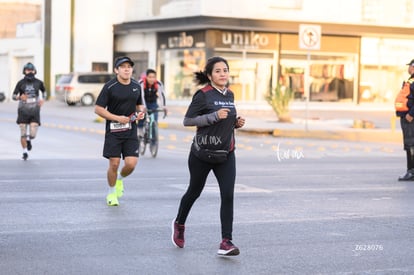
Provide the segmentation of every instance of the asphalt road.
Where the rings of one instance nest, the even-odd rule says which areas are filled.
[[[104,125],[91,122],[94,116],[90,108],[61,108],[60,112],[44,110],[44,125],[40,128],[28,161],[21,161],[17,127],[13,120],[16,110],[1,108],[0,124],[4,130],[0,136],[0,186],[2,190],[0,204],[0,274],[303,274],[414,274],[414,240],[414,183],[402,183],[395,180],[404,170],[404,155],[398,143],[361,143],[304,139],[288,139],[242,134],[238,134],[236,195],[235,200],[234,243],[239,246],[241,253],[238,257],[220,257],[216,255],[220,238],[218,187],[214,177],[209,177],[205,190],[194,206],[187,221],[185,249],[174,248],[170,240],[170,222],[176,213],[179,201],[188,184],[187,158],[192,132],[178,129],[161,129],[161,145],[158,157],[154,159],[147,155],[141,156],[135,172],[125,180],[125,195],[121,198],[119,207],[108,207],[105,202],[107,161],[101,157],[103,137],[101,131]]]

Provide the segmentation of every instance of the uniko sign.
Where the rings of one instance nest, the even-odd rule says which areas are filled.
[[[278,36],[277,34],[251,31],[232,31],[210,30],[205,31],[197,31],[166,33],[162,33],[158,35],[158,48],[163,49],[195,48],[205,47],[210,48],[250,49],[268,49],[273,50],[277,48]]]
[[[229,48],[236,49],[275,49],[277,46],[277,41],[278,37],[277,34],[266,33],[250,31],[214,31],[216,38],[216,43],[215,47]]]
[[[224,45],[239,46],[246,46],[261,47],[259,46],[266,47],[269,43],[269,39],[267,35],[262,35],[258,33],[253,32],[245,33],[239,33],[223,32],[222,35],[222,42]]]

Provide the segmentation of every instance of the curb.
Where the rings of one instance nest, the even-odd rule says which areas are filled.
[[[307,138],[314,139],[337,140],[357,141],[374,142],[385,142],[402,143],[402,132],[388,129],[355,129],[331,131],[325,130],[314,130],[286,129],[249,128],[242,128],[237,130],[237,131],[245,134],[270,136],[282,138],[282,137],[289,138]],[[171,129],[188,130],[195,131],[195,127],[185,127],[180,124],[164,122],[159,122],[159,128],[167,129],[167,128]]]
[[[259,128],[242,128],[237,130],[237,131],[245,134],[270,136],[282,138],[308,138],[313,139],[336,140],[356,141],[373,142],[385,142],[402,143],[402,132],[388,129],[369,129],[369,128],[329,131],[331,130],[312,130],[290,129],[281,129]],[[160,129],[170,129],[189,130],[194,131],[196,127],[184,127],[183,125],[175,123],[170,123],[163,121],[159,121],[158,125]],[[100,119],[96,119],[95,122],[104,122]]]
[[[273,136],[278,137],[303,138],[325,139],[334,140],[360,141],[383,142],[389,142],[402,143],[402,133],[400,132],[389,130],[353,130],[355,131],[349,130],[328,131],[320,130],[311,130],[307,131],[303,130],[289,130],[275,129],[272,133]]]

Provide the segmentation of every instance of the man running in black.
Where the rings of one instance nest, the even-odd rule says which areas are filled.
[[[119,205],[118,198],[122,196],[124,191],[123,182],[123,178],[128,176],[133,172],[138,161],[138,152],[137,121],[144,118],[141,90],[138,82],[131,78],[134,64],[129,57],[120,57],[115,60],[114,69],[117,76],[105,84],[96,102],[95,113],[106,120],[106,126],[105,139],[103,151],[103,156],[109,160],[109,167],[107,171],[107,179],[109,187],[107,198],[107,203],[110,207]],[[124,165],[118,173],[118,169],[120,165],[121,157],[124,159]]]
[[[45,87],[43,82],[35,77],[37,72],[35,66],[29,62],[23,68],[24,78],[17,83],[12,96],[13,100],[19,100],[18,111],[18,115],[16,123],[19,125],[21,134],[20,137],[20,142],[23,149],[23,154],[22,159],[27,160],[28,158],[28,151],[32,150],[32,145],[31,141],[36,137],[38,128],[40,125],[40,109],[43,104],[46,97]]]

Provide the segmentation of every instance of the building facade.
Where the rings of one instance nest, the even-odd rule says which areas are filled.
[[[42,35],[41,12],[41,8],[38,3],[22,1],[10,2],[2,2],[0,10],[0,92],[3,92],[8,99],[12,93],[15,85],[22,76],[22,68],[27,62],[31,62],[37,65],[36,67],[39,74],[43,75],[43,60],[42,56],[43,50]]]
[[[141,20],[131,21],[114,25],[114,55],[127,54],[132,56],[138,64],[144,64],[137,68],[137,76],[148,66],[156,68],[168,91],[168,97],[177,99],[190,97],[196,89],[192,81],[193,72],[202,68],[207,58],[214,55],[220,55],[228,59],[231,73],[231,87],[239,101],[264,101],[266,96],[279,84],[287,86],[293,90],[296,100],[304,100],[328,102],[346,102],[357,104],[364,102],[392,102],[401,82],[407,77],[405,64],[414,57],[411,50],[414,46],[414,34],[410,31],[414,24],[413,20],[409,15],[414,5],[413,1],[400,1],[404,9],[398,9],[399,15],[397,21],[391,16],[397,14],[395,6],[385,1],[332,1],[333,4],[320,1],[261,1],[264,6],[246,1],[237,2],[239,15],[235,18],[234,10],[230,11],[230,7],[237,4],[231,1],[215,6],[212,2],[176,0],[163,4],[162,1],[153,1],[151,13],[142,11]],[[300,25],[315,25],[321,28],[319,48],[315,50],[300,48]],[[269,10],[283,20],[265,19],[269,16]],[[142,42],[145,46],[132,49],[126,45],[136,45]],[[184,17],[173,16],[173,10],[177,14],[188,14]],[[338,11],[338,4],[342,7]],[[223,17],[226,12],[229,16]]]
[[[125,1],[107,0],[102,1],[92,0],[83,1],[73,0],[0,0],[0,92],[4,92],[9,100],[17,82],[22,76],[22,69],[25,63],[32,62],[37,67],[37,77],[45,81],[47,91],[50,97],[54,97],[55,82],[59,75],[73,71],[79,72],[102,71],[112,71],[113,49],[113,40],[112,27],[114,23],[122,22],[120,15],[124,14]]]
[[[192,81],[193,72],[203,68],[207,58],[213,55],[220,55],[230,60],[231,86],[238,100],[248,102],[262,101],[279,84],[292,88],[296,100],[303,100],[357,104],[364,102],[380,102],[391,103],[402,81],[407,78],[406,63],[413,58],[414,36],[412,29],[414,25],[414,0],[336,0],[332,1],[316,0],[227,0],[59,0],[0,0],[20,4],[35,4],[41,12],[41,21],[25,23],[33,32],[24,31],[15,37],[0,38],[0,67],[3,71],[0,90],[11,90],[20,75],[20,66],[27,61],[32,61],[37,65],[40,79],[42,73],[50,79],[50,95],[54,95],[54,81],[59,74],[70,72],[111,71],[114,58],[121,55],[129,55],[136,62],[134,75],[137,79],[148,68],[156,68],[167,89],[167,97],[171,99],[186,99],[196,91]],[[304,39],[300,34],[301,25],[312,25],[320,27],[317,49],[305,49],[300,46]],[[45,25],[50,22],[50,45],[45,44]],[[50,46],[50,61],[44,59],[45,49]],[[30,27],[33,23],[37,28]]]

